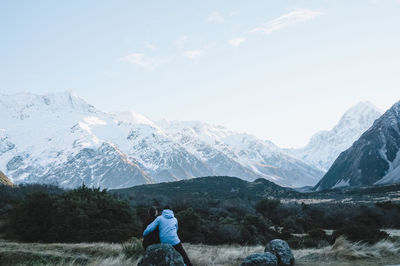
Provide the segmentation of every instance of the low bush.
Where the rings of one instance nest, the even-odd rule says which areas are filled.
[[[44,192],[35,193],[27,196],[17,205],[10,218],[9,222],[9,226],[17,239],[29,242],[63,242],[67,243],[86,242],[97,242],[101,241],[114,242],[122,242],[132,237],[140,234],[140,225],[138,220],[131,210],[127,203],[118,200],[109,195],[105,190],[91,189],[83,186],[79,188],[59,195],[50,195]]]
[[[362,224],[357,224],[353,223],[355,224],[350,224],[335,231],[334,232],[332,236],[333,239],[336,239],[341,236],[344,236],[349,240],[354,242],[361,241],[367,242],[372,244],[377,242],[388,237],[389,236],[386,232],[382,231],[381,232],[379,228],[373,226],[369,226]]]

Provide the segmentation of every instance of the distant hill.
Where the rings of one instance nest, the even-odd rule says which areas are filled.
[[[13,186],[13,184],[10,180],[4,173],[0,171],[0,185]]]
[[[187,180],[173,182],[143,185],[123,189],[111,190],[110,193],[117,194],[123,198],[127,198],[136,205],[147,205],[151,204],[153,200],[166,201],[186,201],[202,199],[207,200],[230,199],[238,198],[242,199],[257,200],[263,198],[270,197],[279,198],[286,197],[295,198],[302,194],[290,188],[282,187],[262,178],[256,180],[252,182],[245,181],[239,178],[223,176],[211,176],[209,177],[203,177]]]
[[[217,205],[222,202],[228,202],[235,205],[248,206],[265,198],[278,199],[284,202],[311,203],[334,202],[371,202],[388,201],[399,202],[400,196],[400,184],[390,185],[379,185],[372,187],[345,187],[329,190],[314,192],[310,192],[311,188],[303,191],[297,191],[291,188],[283,187],[264,179],[258,179],[252,182],[246,181],[236,177],[218,176],[211,176],[179,181],[145,185],[141,185],[129,188],[110,190],[109,192],[118,198],[128,200],[132,207],[156,205],[163,207],[164,204],[172,204],[176,206],[183,205],[192,205],[207,207],[213,206],[214,202]]]
[[[314,189],[319,190],[351,186],[368,186],[382,184],[391,184],[400,183],[400,102],[395,104],[378,119],[374,123],[351,147],[342,153],[340,155],[329,170]]]

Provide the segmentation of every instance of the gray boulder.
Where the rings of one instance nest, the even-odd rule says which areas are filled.
[[[292,252],[287,242],[283,240],[279,239],[276,239],[271,241],[266,245],[265,252],[269,252],[273,254],[277,257],[278,261],[278,265],[283,266],[289,266],[294,264],[294,257]]]
[[[241,266],[277,266],[277,261],[278,261],[276,256],[269,252],[264,252],[266,253],[259,253],[253,254],[245,258],[246,259],[242,262]]]
[[[139,260],[138,266],[184,266],[184,262],[182,257],[171,245],[167,244],[156,244],[148,247],[144,255],[140,261]]]

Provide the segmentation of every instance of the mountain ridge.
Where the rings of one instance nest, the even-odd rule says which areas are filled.
[[[350,148],[341,153],[327,173],[314,188],[314,190],[321,190],[339,187],[369,185],[396,183],[400,182],[400,177],[398,174],[400,171],[400,157],[398,153],[400,149],[400,102],[397,102],[378,119],[374,123]]]
[[[108,113],[97,109],[75,94],[68,92],[55,94],[39,95],[28,93],[12,95],[0,95],[0,124],[3,125],[0,130],[0,166],[15,183],[28,182],[57,183],[64,187],[75,187],[83,183],[89,186],[116,188],[132,186],[140,184],[185,179],[201,176],[230,175],[249,180],[254,180],[261,177],[270,179],[278,183],[290,186],[311,185],[315,184],[323,173],[286,154],[270,142],[261,140],[251,135],[237,133],[221,127],[198,122],[191,122],[193,127],[186,126],[177,130],[185,134],[178,135],[145,117],[133,112]],[[215,133],[202,136],[184,133],[202,128]]]
[[[304,161],[313,166],[326,172],[328,170],[340,153],[349,148],[366,130],[372,126],[373,122],[381,116],[382,111],[369,102],[359,102],[344,113],[337,124],[330,130],[326,130],[318,132],[312,136],[307,146],[299,149],[292,149],[286,150],[295,157]]]

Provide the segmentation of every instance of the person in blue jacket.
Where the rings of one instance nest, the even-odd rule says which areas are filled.
[[[161,243],[165,243],[170,244],[183,256],[184,262],[187,266],[192,266],[192,264],[184,249],[180,240],[177,233],[178,227],[178,221],[174,216],[173,212],[169,206],[165,206],[163,211],[161,215],[156,218],[152,223],[147,226],[143,233],[144,237],[154,230],[158,227],[159,229],[159,234]]]

